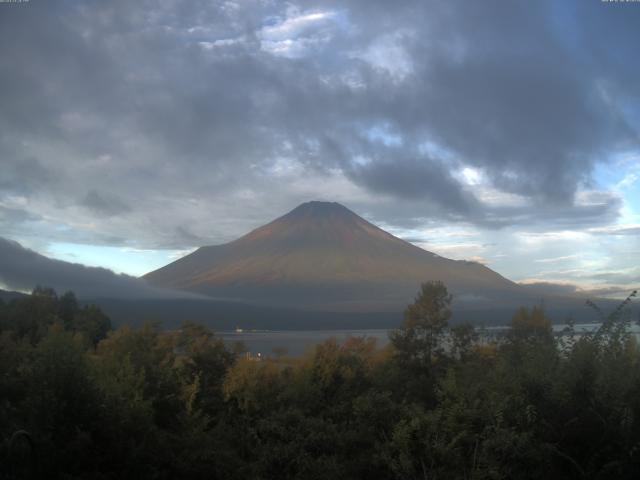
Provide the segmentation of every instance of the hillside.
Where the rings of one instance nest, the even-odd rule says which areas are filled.
[[[9,291],[1,289],[0,290],[0,300],[7,302],[16,299],[22,298],[26,296],[26,294],[14,291]]]

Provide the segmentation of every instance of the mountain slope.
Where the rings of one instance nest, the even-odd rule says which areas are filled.
[[[203,247],[181,259],[143,277],[153,285],[190,291],[217,297],[281,305],[302,305],[329,309],[344,308],[397,308],[409,302],[421,283],[428,280],[442,280],[459,298],[491,296],[506,292],[516,293],[520,287],[484,266],[471,262],[449,260],[417,247],[384,231],[337,203],[309,202],[299,206],[287,214],[228,244]]]
[[[30,291],[37,285],[41,285],[54,288],[60,293],[67,291],[74,291],[81,299],[108,298],[146,298],[185,297],[185,292],[166,292],[151,287],[145,282],[135,277],[122,274],[117,274],[105,268],[93,267],[52,259],[24,247],[17,242],[0,237],[0,284],[5,285],[9,288]]]
[[[10,302],[11,300],[18,299],[28,296],[26,294],[18,292],[0,289],[0,300],[4,301],[5,302]]]

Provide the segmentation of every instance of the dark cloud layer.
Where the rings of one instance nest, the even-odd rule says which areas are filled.
[[[95,190],[90,190],[81,201],[81,205],[86,207],[99,216],[111,216],[128,212],[131,208],[116,197],[110,197],[98,192]]]
[[[617,218],[621,200],[614,194],[592,192],[585,201],[584,191],[595,190],[592,174],[595,162],[606,162],[612,153],[638,148],[637,100],[639,68],[634,47],[640,39],[640,9],[598,2],[508,1],[394,2],[231,2],[177,1],[49,2],[35,0],[22,4],[0,4],[0,208],[0,231],[15,231],[32,216],[39,217],[51,238],[86,237],[97,243],[122,243],[153,248],[182,248],[229,239],[314,196],[341,201],[381,222],[407,227],[422,219],[460,221],[493,228],[522,224],[569,228],[608,225]],[[466,167],[483,180],[469,183],[461,174]]]

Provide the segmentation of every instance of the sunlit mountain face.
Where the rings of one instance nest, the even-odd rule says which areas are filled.
[[[491,295],[501,292],[517,293],[520,287],[485,266],[474,262],[449,260],[415,246],[384,231],[338,203],[310,202],[301,205],[285,215],[227,244],[203,247],[181,259],[144,276],[153,285],[238,300],[275,304],[326,307],[396,308],[407,303],[423,281],[441,280],[461,299]]]

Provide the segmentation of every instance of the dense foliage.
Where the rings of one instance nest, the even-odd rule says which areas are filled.
[[[416,479],[635,478],[640,470],[640,352],[634,337],[628,333],[624,307],[603,318],[602,328],[590,335],[576,335],[571,326],[560,339],[552,334],[551,323],[540,308],[515,312],[510,332],[498,340],[483,338],[470,326],[449,327],[451,297],[441,283],[424,284],[414,304],[406,309],[404,326],[391,334],[391,343],[381,350],[372,339],[353,338],[341,344],[332,339],[317,346],[304,357],[293,359],[282,354],[260,361],[243,355],[240,348],[230,348],[205,327],[187,323],[179,331],[165,332],[153,325],[111,330],[108,319],[95,307],[80,307],[74,296],[40,288],[27,298],[0,305],[0,475],[5,478],[162,479],[184,478],[255,479]]]

